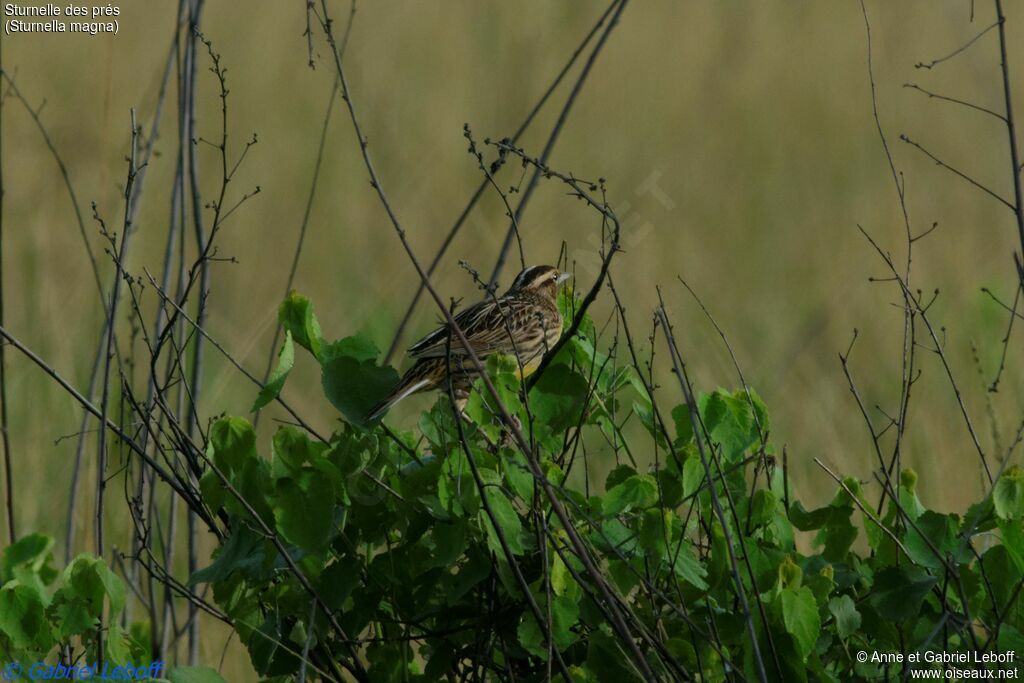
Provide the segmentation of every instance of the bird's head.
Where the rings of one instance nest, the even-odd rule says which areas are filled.
[[[516,277],[507,293],[534,292],[555,299],[559,285],[572,275],[567,272],[563,272],[552,266],[541,265],[527,268]]]

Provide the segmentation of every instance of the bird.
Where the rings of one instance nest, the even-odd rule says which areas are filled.
[[[554,347],[562,332],[562,318],[557,302],[559,286],[572,275],[552,266],[540,265],[526,268],[516,277],[506,292],[499,297],[491,296],[466,308],[453,317],[470,347],[481,361],[494,354],[505,354],[515,357],[523,377],[535,371],[546,353]],[[401,400],[415,393],[439,389],[447,391],[450,378],[456,409],[461,415],[469,396],[473,381],[480,375],[467,350],[449,324],[445,323],[409,347],[407,353],[415,362],[402,376],[390,393],[369,411],[364,421],[371,423],[379,419]]]

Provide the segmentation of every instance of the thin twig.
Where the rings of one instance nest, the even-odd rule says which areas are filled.
[[[508,140],[514,145],[530,126],[537,115],[571,69],[574,64],[615,8],[619,0],[613,0],[608,6],[578,46],[565,64],[513,134]],[[432,276],[452,243],[486,189],[488,182],[485,178],[477,188],[449,230],[427,268],[427,275]],[[422,283],[418,283],[416,291],[396,329],[393,339],[384,357],[384,364],[389,363],[402,339],[406,328],[425,289]],[[491,173],[498,171],[492,167]]]
[[[595,62],[619,20],[629,0],[620,0],[617,8],[584,65],[559,115],[555,125],[550,133],[539,158],[540,163],[534,165],[534,170],[522,195],[508,229],[488,283],[489,290],[495,287],[503,268],[514,237],[518,234],[518,227],[522,220],[522,216],[542,174],[541,168],[546,165],[571,110]]]

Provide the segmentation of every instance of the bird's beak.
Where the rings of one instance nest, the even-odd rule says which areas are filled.
[[[572,274],[568,272],[563,272],[559,274],[556,280],[556,284],[560,284],[564,282],[570,278]]]

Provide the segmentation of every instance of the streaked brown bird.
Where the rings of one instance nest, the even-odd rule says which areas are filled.
[[[493,354],[505,354],[516,357],[525,377],[536,370],[545,354],[555,345],[562,331],[562,318],[557,303],[558,287],[571,275],[551,266],[532,266],[521,272],[502,296],[483,300],[458,313],[454,318],[471,348],[481,360]],[[461,341],[446,323],[411,346],[407,352],[415,361],[388,396],[372,409],[365,420],[376,421],[401,400],[414,393],[439,389],[446,391],[450,379],[457,410],[461,413],[469,396],[473,381],[479,374]]]

